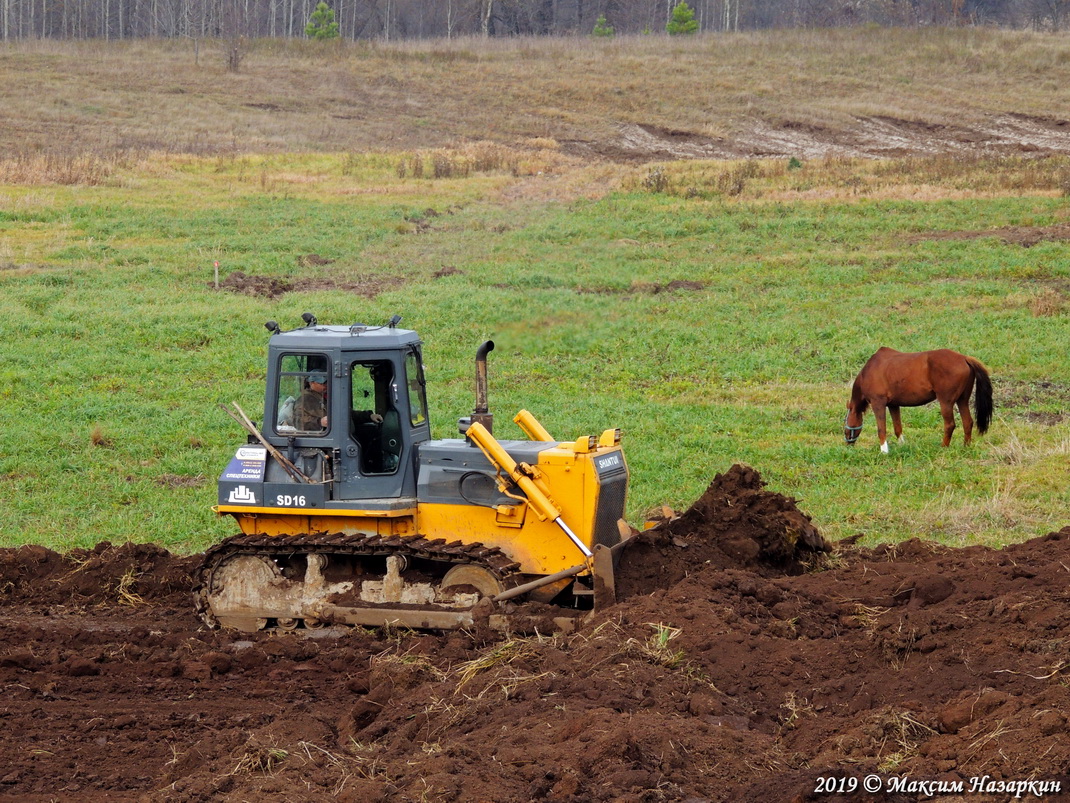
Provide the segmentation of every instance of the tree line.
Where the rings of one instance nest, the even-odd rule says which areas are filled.
[[[328,0],[341,38],[353,40],[399,40],[480,35],[491,37],[559,35],[589,36],[600,25],[600,35],[664,34],[679,0]],[[0,0],[0,39],[119,39],[154,37],[224,37],[279,38],[303,37],[318,0]],[[899,26],[960,25],[992,25],[1049,30],[1065,29],[1070,15],[1070,0],[690,0],[698,31],[736,31],[794,27],[833,27],[867,24]]]

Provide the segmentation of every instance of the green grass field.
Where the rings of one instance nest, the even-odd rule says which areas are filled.
[[[686,508],[716,475],[738,461],[756,467],[772,490],[793,496],[830,539],[863,533],[867,544],[922,536],[953,545],[1018,542],[1070,524],[1070,243],[1070,158],[954,154],[882,160],[836,158],[624,164],[587,159],[554,139],[605,135],[619,124],[683,125],[714,137],[747,124],[795,120],[837,130],[860,114],[895,115],[933,125],[992,113],[1044,115],[1070,66],[1063,38],[1017,32],[955,31],[882,32],[865,30],[706,37],[668,47],[647,37],[604,46],[582,41],[420,43],[320,51],[255,42],[239,76],[227,76],[208,42],[197,59],[175,42],[0,46],[0,98],[9,110],[0,175],[0,546],[37,543],[61,550],[103,541],[156,541],[179,553],[198,551],[234,530],[211,513],[217,476],[245,435],[218,406],[235,400],[254,417],[261,416],[268,318],[292,329],[309,310],[325,323],[384,322],[394,313],[424,337],[434,436],[449,437],[473,406],[474,349],[492,338],[490,401],[500,438],[519,437],[511,416],[527,407],[561,440],[621,426],[632,475],[628,517],[637,525],[657,505]],[[883,344],[908,351],[948,347],[979,357],[993,370],[997,410],[991,431],[972,446],[941,449],[936,406],[904,411],[907,443],[880,455],[871,416],[856,448],[845,447],[841,431],[850,382],[870,354]],[[273,299],[214,288],[214,262],[223,278],[234,272],[294,282],[297,289]],[[795,82],[779,80],[776,53],[793,52]],[[498,86],[545,95],[542,107],[487,88]],[[344,120],[331,115],[350,94],[362,100]],[[494,142],[471,140],[477,131],[499,132]]]
[[[950,544],[1000,544],[1040,535],[1068,523],[1070,428],[1067,422],[1070,260],[1066,241],[1045,241],[1028,248],[995,237],[939,238],[938,233],[1067,224],[1068,199],[1046,189],[921,201],[859,197],[805,200],[792,183],[834,184],[844,164],[812,164],[791,172],[772,169],[753,199],[719,195],[714,178],[694,197],[643,189],[644,168],[637,168],[602,198],[567,201],[509,200],[509,189],[555,179],[492,170],[458,179],[398,178],[399,158],[297,155],[236,160],[173,158],[128,166],[94,187],[12,184],[0,187],[0,394],[0,485],[6,498],[0,544],[39,543],[61,549],[108,540],[156,541],[177,552],[198,551],[233,529],[210,512],[218,473],[244,435],[217,406],[236,399],[254,418],[262,412],[265,319],[295,327],[306,309],[326,323],[381,322],[396,312],[424,337],[435,437],[453,437],[456,418],[472,411],[474,349],[492,338],[490,399],[500,437],[519,437],[511,416],[526,407],[562,440],[620,425],[633,474],[628,515],[637,523],[653,505],[688,506],[717,473],[740,461],[757,468],[772,489],[795,497],[829,538],[864,533],[870,542],[926,537]],[[871,417],[856,449],[844,446],[841,425],[850,381],[870,353],[883,344],[906,350],[951,347],[981,358],[993,370],[997,407],[994,426],[974,447],[941,449],[936,406],[904,411],[907,444],[880,455]],[[213,262],[229,272],[318,282],[319,289],[266,299],[213,288]],[[662,170],[694,181],[695,164],[668,164]],[[981,173],[1012,173],[1016,163],[991,163]],[[331,284],[383,289],[375,297]]]

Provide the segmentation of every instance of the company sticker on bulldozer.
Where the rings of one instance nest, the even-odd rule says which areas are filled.
[[[265,475],[267,456],[267,448],[260,446],[241,446],[226,468],[221,478],[224,481],[249,482],[262,482]]]

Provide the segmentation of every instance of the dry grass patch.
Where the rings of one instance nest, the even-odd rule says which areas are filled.
[[[516,662],[533,658],[537,655],[539,639],[521,639],[513,638],[491,646],[479,657],[461,664],[453,670],[458,680],[457,687],[458,691],[475,678],[480,675],[493,669],[510,665]]]
[[[483,141],[446,148],[423,150],[403,154],[398,161],[396,171],[399,178],[432,179],[466,178],[474,174],[504,173],[513,176],[530,176],[560,172],[578,166],[578,161],[561,153],[555,141],[547,139],[530,139],[522,146],[512,146]]]
[[[235,775],[256,773],[267,774],[272,774],[277,771],[290,755],[289,751],[273,743],[265,744],[251,737],[234,757],[237,761],[227,775]]]
[[[398,688],[412,689],[425,682],[439,682],[446,678],[447,674],[434,665],[427,657],[412,653],[398,654],[392,651],[385,651],[369,658],[370,676],[372,685],[388,684]]]
[[[645,642],[634,638],[629,638],[625,644],[625,649],[653,663],[670,669],[678,666],[686,659],[686,651],[674,649],[670,643],[682,634],[682,629],[659,623],[646,623],[654,632]]]
[[[1063,314],[1067,310],[1068,304],[1068,294],[1054,288],[1049,287],[1041,290],[1032,300],[1030,304],[1030,310],[1035,317],[1052,317]]]
[[[940,533],[965,542],[976,542],[982,533],[996,531],[1016,531],[1037,527],[1047,516],[1047,512],[1039,502],[1030,500],[1017,486],[1015,478],[1007,478],[1000,481],[989,495],[974,501],[962,501],[955,488],[946,488],[939,497],[928,503],[912,515],[913,527],[917,532],[936,534]]]
[[[1070,455],[1070,437],[1064,437],[1060,439],[1043,439],[1039,441],[1027,443],[1023,442],[1013,430],[1008,431],[1008,440],[1004,443],[990,446],[989,450],[995,460],[1008,465],[1019,466],[1036,464],[1052,458],[1061,458]]]
[[[93,446],[104,448],[111,448],[115,445],[113,439],[106,435],[102,426],[98,424],[93,426],[90,432],[90,441]]]
[[[715,144],[755,136],[745,154],[758,154],[794,142],[815,152],[856,153],[866,120],[891,121],[893,144],[902,133],[934,139],[942,150],[963,152],[980,143],[995,117],[1040,153],[1046,128],[1058,140],[1050,110],[1070,107],[1065,38],[1032,32],[968,29],[858,29],[771,31],[689,37],[621,36],[605,42],[582,37],[507,38],[337,43],[328,56],[307,42],[249,41],[237,74],[228,71],[229,44],[226,40],[90,42],[23,41],[6,45],[0,57],[0,106],[13,124],[0,131],[0,151],[14,152],[32,138],[58,153],[78,154],[99,146],[200,154],[259,152],[374,152],[387,144],[399,150],[432,150],[492,138],[504,143],[544,140],[584,154],[634,162],[659,158],[652,152],[618,153],[622,128],[639,126],[696,137]],[[979,131],[977,140],[940,138],[942,129]],[[785,63],[791,65],[792,81],[783,80]]]
[[[0,160],[0,183],[16,185],[78,185],[93,186],[106,184],[116,170],[116,159],[69,151],[61,153],[28,154],[20,153]]]
[[[854,613],[851,618],[855,622],[866,632],[871,636],[874,636],[879,625],[881,617],[892,609],[886,607],[872,606],[865,605],[861,603],[856,603],[854,607]]]
[[[876,756],[879,770],[886,773],[893,772],[905,761],[917,755],[919,746],[937,733],[935,730],[921,722],[911,711],[889,711],[881,713],[869,719],[863,729],[877,744]]]
[[[147,601],[133,590],[136,586],[140,574],[135,573],[133,569],[129,569],[120,579],[116,591],[117,597],[120,604],[131,607],[137,607],[145,605]]]
[[[1020,194],[1060,195],[1070,178],[1070,158],[1063,156],[1031,157],[1000,157],[967,153],[888,159],[855,158],[831,155],[816,159],[781,158],[733,160],[686,160],[662,163],[634,171],[623,183],[624,189],[699,199],[712,198],[754,201],[889,199],[936,201],[969,197],[1002,197]],[[1001,232],[980,232],[975,236],[1004,236]],[[1062,229],[1051,227],[1051,238],[1058,239]],[[1037,239],[1045,239],[1045,231],[1036,231]],[[1015,232],[1005,234],[1014,239]]]
[[[804,697],[798,696],[793,692],[789,692],[780,707],[782,713],[780,717],[780,726],[782,730],[791,730],[798,727],[802,718],[816,716],[816,712],[813,706]]]

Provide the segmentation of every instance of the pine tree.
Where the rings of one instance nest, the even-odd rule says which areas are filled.
[[[318,40],[329,40],[339,37],[339,26],[335,19],[334,11],[327,4],[321,0],[315,8],[305,29],[305,33],[307,37]]]
[[[592,34],[595,37],[614,37],[614,28],[608,24],[604,13],[597,18]]]
[[[688,6],[686,2],[681,2],[673,8],[671,18],[666,27],[667,32],[671,35],[683,35],[694,34],[699,28],[698,22],[694,20],[694,11]]]

